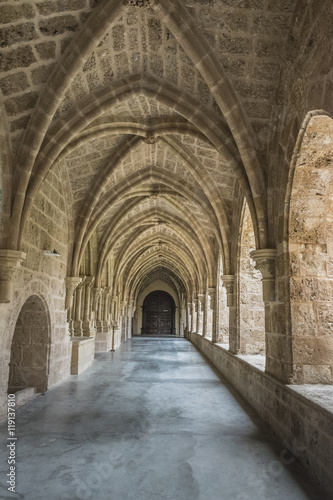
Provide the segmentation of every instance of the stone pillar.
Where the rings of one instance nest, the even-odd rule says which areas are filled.
[[[96,332],[100,334],[103,330],[102,316],[103,314],[103,302],[104,288],[100,288],[99,291],[98,295],[98,299],[96,302],[95,312],[96,318]]]
[[[20,268],[21,264],[26,258],[26,253],[19,251],[2,249],[0,252],[0,303],[9,303],[12,299],[13,293],[13,289],[12,278],[16,270]]]
[[[274,249],[262,249],[251,252],[250,256],[256,263],[256,268],[260,271],[262,276],[263,298],[265,306],[265,343],[266,365],[266,371],[279,377],[281,375],[276,370],[277,365],[276,361],[281,359],[281,346],[277,340],[276,330],[273,325],[272,319],[274,316],[274,309],[276,305],[275,298],[275,289],[276,261],[277,251]],[[282,369],[281,379],[285,378],[285,374]],[[280,341],[281,336],[278,336]]]
[[[84,300],[83,295],[84,289],[85,277],[83,277],[83,278],[76,288],[75,293],[75,300],[74,323],[74,336],[75,336],[79,337],[83,335],[82,325],[83,321],[83,304]]]
[[[256,269],[260,271],[262,275],[263,297],[263,302],[270,302],[275,300],[275,272],[276,256],[277,252],[276,249],[259,249],[251,252],[250,256],[256,263]]]
[[[204,336],[205,321],[205,307],[206,295],[204,294],[198,294],[197,302],[198,306],[197,319],[197,333]]]
[[[87,276],[85,280],[84,287],[85,293],[84,293],[83,316],[82,328],[83,332],[83,336],[88,337],[95,335],[95,330],[93,322],[92,313],[92,301],[91,292],[94,282],[94,276]]]
[[[221,277],[223,286],[225,287],[227,294],[227,305],[229,308],[229,349],[231,353],[237,354],[239,349],[239,342],[237,326],[237,306],[235,298],[235,275],[222,275]]]
[[[122,301],[121,304],[121,342],[123,342],[127,340],[127,303],[124,301]]]
[[[192,307],[191,324],[191,331],[192,333],[196,333],[197,325],[198,304],[198,300],[197,299],[193,299],[192,303]]]
[[[132,328],[133,318],[135,311],[135,309],[134,300],[130,300],[128,307],[128,313],[127,318],[128,316],[127,333],[127,338],[131,338],[132,336]]]
[[[106,333],[110,331],[111,327],[111,324],[109,312],[109,306],[110,294],[109,296],[110,291],[110,287],[106,287],[103,292],[103,296],[102,309],[101,315],[102,319],[101,318],[102,324],[102,331]]]
[[[212,342],[214,343],[218,342],[217,323],[217,315],[216,294],[216,288],[214,287],[210,287],[212,288],[208,288],[209,305],[209,309],[211,312],[211,334]]]
[[[192,304],[191,302],[187,302],[186,313],[186,324],[185,333],[191,331],[192,312]]]

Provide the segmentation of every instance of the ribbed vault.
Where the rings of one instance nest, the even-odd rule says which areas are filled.
[[[218,274],[220,257],[224,274],[233,274],[231,237],[237,212],[245,196],[252,218],[257,248],[266,248],[268,239],[263,144],[256,134],[269,118],[275,79],[266,75],[275,72],[279,61],[271,59],[264,70],[256,45],[252,47],[252,64],[266,82],[250,89],[243,77],[247,48],[242,44],[243,58],[237,53],[231,59],[224,56],[236,22],[246,41],[261,35],[260,26],[250,21],[258,14],[256,4],[248,7],[242,3],[233,12],[228,2],[222,2],[224,31],[220,32],[214,18],[219,15],[216,2],[202,3],[163,0],[132,2],[100,0],[89,13],[81,11],[75,34],[62,41],[61,54],[38,89],[39,96],[24,134],[17,131],[12,138],[15,157],[12,182],[11,207],[6,214],[11,231],[4,231],[6,247],[21,249],[32,211],[39,193],[56,167],[67,182],[67,205],[72,218],[67,276],[93,276],[95,290],[107,289],[117,306],[134,301],[142,291],[156,281],[166,283],[187,302],[218,287]],[[265,16],[273,21],[278,14],[284,23],[271,34],[273,40],[285,37],[285,25],[291,11],[282,1],[265,7]]]

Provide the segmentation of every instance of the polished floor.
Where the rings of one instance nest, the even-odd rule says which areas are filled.
[[[39,396],[18,410],[17,419],[17,494],[8,493],[6,483],[6,451],[7,427],[1,424],[1,477],[0,498],[4,500],[15,498],[30,500],[258,500],[323,500],[322,496],[313,490],[302,470],[270,431],[218,376],[190,343],[183,338],[133,338],[115,352],[98,355],[92,367],[80,376],[72,376],[69,380]]]

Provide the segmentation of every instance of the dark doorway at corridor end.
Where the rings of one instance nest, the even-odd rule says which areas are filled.
[[[175,335],[175,310],[176,308],[174,300],[171,295],[164,291],[158,290],[153,292],[152,292],[145,298],[142,309],[142,326],[141,335]]]

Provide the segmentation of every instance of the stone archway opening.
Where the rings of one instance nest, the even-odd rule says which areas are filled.
[[[147,295],[143,303],[142,312],[142,326],[141,335],[175,335],[176,331],[175,324],[175,314],[176,306],[173,297],[167,292],[160,290],[156,290]]]
[[[42,392],[47,389],[48,375],[49,345],[49,316],[46,307],[41,298],[36,295],[32,295],[26,301],[21,310],[16,323],[11,350],[11,357],[9,367],[8,393],[13,393],[28,388],[35,388],[36,392]]]
[[[332,209],[333,195],[333,120],[329,116],[323,115],[312,116],[308,115],[308,122],[299,134],[304,134],[299,141],[301,145],[295,155],[297,159],[292,179],[289,212],[289,238],[288,242],[290,277],[290,303],[294,383],[314,383],[331,384],[333,380],[333,213]]]
[[[240,238],[239,257],[238,307],[239,309],[239,354],[265,354],[265,311],[262,292],[261,273],[256,269],[254,260],[250,258],[250,253],[256,249],[254,229],[248,204],[245,202],[244,204]]]

